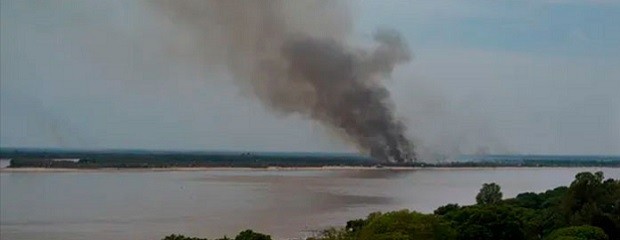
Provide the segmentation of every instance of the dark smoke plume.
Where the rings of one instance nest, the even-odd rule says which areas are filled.
[[[370,50],[352,47],[347,41],[352,29],[351,18],[345,1],[287,1],[267,0],[240,1],[232,0],[194,1],[163,1],[154,2],[173,23],[189,27],[197,40],[196,51],[203,53],[206,66],[224,65],[229,69],[240,86],[257,97],[271,109],[284,113],[298,113],[318,121],[332,129],[344,139],[353,143],[362,151],[381,161],[390,162],[407,162],[415,159],[412,142],[405,136],[406,128],[395,116],[389,93],[380,80],[388,77],[396,65],[410,61],[410,51],[398,32],[382,29],[374,34],[375,47]]]

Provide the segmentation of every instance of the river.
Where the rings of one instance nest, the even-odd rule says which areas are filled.
[[[95,239],[131,239],[158,240],[167,234],[176,233],[204,237],[234,236],[238,232],[248,228],[270,234],[276,239],[302,237],[312,230],[343,224],[349,219],[365,217],[369,212],[396,210],[406,208],[429,213],[437,207],[448,203],[471,204],[483,183],[496,181],[501,187],[505,197],[513,197],[520,192],[545,190],[570,183],[577,172],[602,170],[606,177],[620,178],[619,168],[463,168],[452,169],[391,170],[387,169],[295,170],[234,170],[182,171],[140,171],[118,170],[54,172],[47,171],[18,172],[0,171],[0,238],[4,240],[41,239]]]

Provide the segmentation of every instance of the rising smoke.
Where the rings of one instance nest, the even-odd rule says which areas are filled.
[[[272,110],[284,113],[297,113],[317,120],[357,147],[361,151],[383,162],[408,162],[416,159],[412,142],[405,136],[406,128],[395,116],[389,92],[381,82],[389,76],[396,65],[408,62],[411,56],[408,48],[398,32],[384,29],[377,30],[374,35],[375,47],[368,49],[353,47],[348,41],[352,31],[352,26],[349,8],[345,1],[235,1],[162,1],[153,2],[172,22],[190,28],[199,45],[196,50],[204,53],[202,61],[208,66],[223,65],[229,69],[238,85],[253,94]]]

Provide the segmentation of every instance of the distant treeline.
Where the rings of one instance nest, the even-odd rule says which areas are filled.
[[[388,167],[620,167],[620,157],[580,156],[529,156],[507,155],[466,156],[464,161],[433,163],[416,162],[410,163],[380,163],[371,158],[364,156],[349,154],[301,153],[253,153],[231,152],[195,152],[153,151],[131,151],[127,150],[115,151],[83,151],[32,149],[0,149],[0,159],[12,159],[9,167],[14,168],[34,167],[39,168],[161,168],[184,167],[245,167],[254,168],[277,167],[312,167],[335,166]]]
[[[620,161],[605,162],[597,161],[581,161],[577,162],[569,161],[543,161],[505,162],[472,162],[428,163],[395,164],[385,163],[380,163],[373,161],[346,158],[324,157],[257,157],[253,158],[237,157],[227,157],[211,157],[203,159],[161,158],[144,158],[122,157],[118,158],[96,157],[82,158],[77,160],[73,160],[50,158],[23,158],[25,157],[12,158],[9,167],[12,168],[151,168],[198,167],[228,167],[251,168],[284,167],[321,167],[334,166],[367,167],[429,167],[441,168],[464,167],[620,167]]]
[[[476,197],[476,204],[468,206],[460,206],[456,204],[449,204],[439,207],[431,214],[427,214],[406,210],[383,213],[379,212],[372,213],[363,219],[350,220],[342,227],[328,229],[306,240],[475,240],[613,240],[620,239],[620,180],[605,179],[602,172],[583,172],[576,175],[574,181],[567,187],[560,187],[539,193],[521,193],[514,198],[504,199],[500,186],[494,183],[484,183]],[[234,240],[271,240],[269,235],[246,230],[236,236]],[[169,235],[162,240],[207,240],[207,238],[188,237],[181,235]],[[228,240],[232,238],[224,237],[215,240]]]
[[[276,166],[281,167],[309,167],[332,166],[373,166],[378,163],[369,157],[349,154],[273,153],[215,152],[185,152],[163,151],[74,151],[52,150],[37,150],[3,149],[0,153],[0,159],[11,159],[10,167],[14,168],[25,167],[56,168],[158,168],[181,167],[251,167],[255,168]]]
[[[257,157],[251,158],[240,156],[236,157],[230,156],[210,156],[203,159],[185,158],[162,158],[156,157],[152,158],[140,157],[121,157],[117,158],[95,157],[82,158],[76,161],[58,159],[42,158],[15,158],[11,159],[10,168],[22,168],[26,167],[47,168],[162,168],[185,167],[240,167],[255,168],[278,167],[311,167],[334,166],[373,166],[377,163],[369,161],[363,161],[345,158],[339,158],[297,157],[293,158],[287,157]]]

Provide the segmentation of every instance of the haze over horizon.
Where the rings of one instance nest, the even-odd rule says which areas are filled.
[[[91,1],[41,2],[0,0],[0,147],[19,147],[98,149],[228,150],[237,151],[351,152],[354,148],[334,137],[322,125],[298,115],[274,114],[252,98],[244,97],[227,72],[189,64],[174,56],[198,57],[191,47],[193,43],[187,36],[189,32],[139,1]],[[432,1],[362,1],[354,5],[355,44],[368,45],[376,27],[386,26],[400,31],[414,55],[411,62],[397,67],[386,85],[391,91],[398,115],[408,126],[409,136],[426,149],[448,154],[485,152],[491,153],[620,155],[620,149],[620,28],[620,3],[613,1],[523,1],[515,2],[453,1],[449,4]]]

